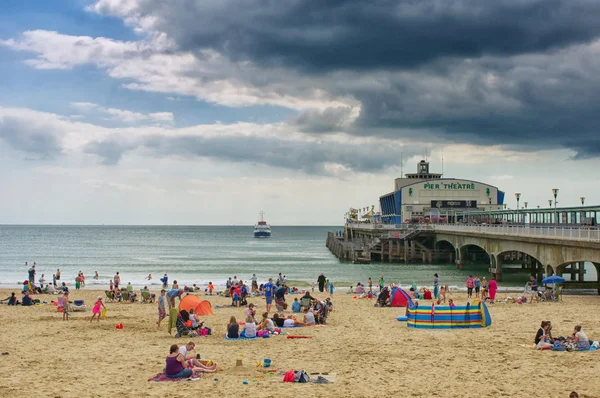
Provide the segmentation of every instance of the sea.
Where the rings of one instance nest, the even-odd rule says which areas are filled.
[[[62,281],[74,286],[77,273],[82,270],[86,278],[86,288],[106,288],[116,272],[120,273],[122,283],[155,288],[161,285],[160,279],[166,272],[170,281],[177,280],[180,286],[196,284],[204,289],[210,280],[216,286],[224,286],[227,278],[236,276],[247,281],[255,272],[260,284],[280,273],[286,276],[289,285],[302,289],[311,286],[322,272],[338,289],[346,288],[359,282],[366,283],[370,276],[375,285],[383,274],[386,284],[391,282],[407,287],[415,283],[419,286],[431,286],[435,272],[439,274],[441,284],[448,284],[451,288],[462,290],[469,275],[487,276],[487,265],[468,265],[462,270],[457,270],[453,264],[403,264],[385,263],[357,264],[341,263],[325,246],[327,233],[341,230],[342,226],[273,226],[271,238],[258,239],[253,237],[253,226],[100,226],[0,225],[0,287],[16,287],[28,278],[28,268],[36,262],[36,283],[42,276],[51,283],[53,274],[60,268]],[[526,273],[507,275],[499,285],[502,290],[518,290],[523,288],[528,278]]]

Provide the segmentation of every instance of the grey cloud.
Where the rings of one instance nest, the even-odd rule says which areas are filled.
[[[353,108],[347,107],[336,107],[334,108],[327,108],[323,110],[312,109],[301,112],[298,116],[288,121],[291,125],[295,126],[301,131],[305,132],[324,133],[344,131],[349,123],[349,119]]]
[[[112,139],[111,140],[101,141],[93,141],[87,144],[84,149],[84,152],[96,155],[101,159],[101,163],[105,165],[116,165],[125,153],[133,148],[134,146],[120,143],[116,140]]]
[[[264,66],[284,65],[290,68],[314,72],[338,70],[414,68],[438,59],[448,57],[475,58],[485,54],[510,55],[545,51],[575,43],[585,43],[599,36],[600,2],[587,0],[500,0],[492,1],[470,0],[370,0],[302,0],[280,1],[250,0],[241,2],[236,0],[215,0],[199,2],[192,0],[142,0],[135,14],[157,18],[157,28],[175,38],[183,50],[213,49],[235,60],[250,60]]]
[[[13,148],[17,150],[38,156],[44,159],[50,159],[60,155],[62,151],[60,143],[55,134],[56,132],[50,126],[40,126],[20,118],[16,118],[8,116],[0,116],[0,139],[4,141]]]
[[[417,153],[416,148],[398,147],[375,145],[356,145],[326,142],[295,142],[255,137],[214,137],[210,138],[191,136],[168,137],[164,136],[154,136],[141,139],[128,146],[122,146],[112,142],[97,142],[87,147],[85,151],[98,155],[104,164],[116,164],[126,151],[141,147],[156,156],[175,156],[187,159],[196,157],[211,158],[238,163],[253,163],[295,170],[301,170],[307,173],[325,175],[334,174],[326,165],[331,164],[339,164],[352,171],[376,172],[399,164],[401,151],[405,154]]]

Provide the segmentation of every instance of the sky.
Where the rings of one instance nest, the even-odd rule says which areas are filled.
[[[489,183],[506,192],[507,207],[516,208],[515,192],[521,193],[521,204],[547,207],[554,187],[559,189],[558,206],[577,206],[584,195],[586,205],[599,204],[600,188],[596,174],[600,163],[600,2],[593,0],[371,0],[367,1],[323,0],[3,0],[0,27],[0,224],[126,224],[253,225],[262,209],[271,225],[341,225],[347,209],[377,206],[379,196],[393,191],[393,180],[405,172],[415,172],[418,160],[428,158],[432,172]]]

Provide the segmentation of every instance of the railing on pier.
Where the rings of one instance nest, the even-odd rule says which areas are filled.
[[[443,231],[466,232],[497,235],[533,237],[538,237],[552,239],[600,242],[600,230],[593,228],[573,228],[563,227],[516,225],[490,225],[486,224],[482,225],[437,224],[432,226],[435,231]]]
[[[483,224],[479,225],[467,224],[394,224],[359,223],[355,224],[348,224],[348,227],[357,230],[409,230],[432,231],[467,232],[494,235],[533,237],[552,239],[568,240],[592,242],[600,242],[600,229],[594,228],[567,227],[542,226],[523,224],[518,225],[500,224]]]

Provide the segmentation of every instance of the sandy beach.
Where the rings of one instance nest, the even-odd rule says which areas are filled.
[[[599,296],[566,296],[560,303],[496,304],[489,307],[493,322],[490,328],[465,330],[414,330],[395,319],[405,311],[401,308],[373,308],[373,301],[356,299],[341,292],[333,296],[335,307],[327,326],[287,329],[288,335],[307,335],[311,339],[291,339],[281,336],[255,341],[223,341],[225,326],[230,316],[242,317],[244,310],[231,308],[214,309],[215,316],[205,317],[204,322],[213,329],[213,336],[195,338],[196,352],[217,362],[220,371],[196,381],[154,383],[147,380],[161,371],[170,345],[187,343],[189,338],[177,339],[167,334],[166,327],[156,328],[157,309],[155,304],[107,303],[107,318],[90,324],[91,307],[99,291],[72,291],[70,299],[85,299],[89,311],[73,313],[70,321],[64,322],[54,306],[12,307],[0,304],[0,351],[10,353],[0,357],[3,378],[0,384],[0,396],[21,396],[25,387],[31,393],[59,397],[149,396],[171,397],[201,394],[212,396],[305,396],[375,397],[384,394],[389,396],[490,397],[510,396],[517,397],[567,397],[573,389],[583,396],[600,396],[600,351],[580,353],[537,351],[529,348],[541,320],[552,320],[554,336],[571,334],[574,325],[581,324],[590,339],[600,339]],[[284,383],[280,375],[271,376],[262,368],[256,367],[256,362],[266,357],[272,358],[272,370],[305,369],[308,373],[327,372],[337,374],[337,381],[329,385]],[[229,304],[228,298],[208,297],[214,306]],[[256,298],[249,301],[259,304],[258,313],[264,311],[264,299]],[[458,304],[467,302],[464,293],[452,295]],[[236,367],[237,354],[243,355],[243,367]],[[52,301],[57,296],[37,295],[40,300]],[[7,297],[11,290],[2,290],[0,296]],[[114,329],[119,322],[124,325],[123,331]]]

